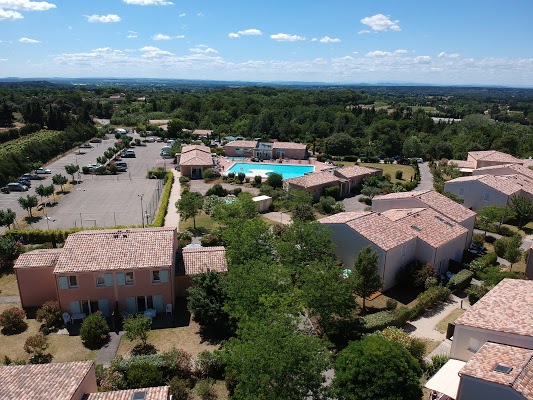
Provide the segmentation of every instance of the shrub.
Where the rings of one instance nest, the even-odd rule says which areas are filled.
[[[199,353],[197,356],[195,363],[195,373],[201,378],[206,378],[221,379],[223,376],[225,368],[225,364],[223,363],[222,356],[220,351],[216,350],[212,352],[206,350]]]
[[[395,322],[394,324],[395,326],[400,328],[404,326],[412,317],[413,315],[413,310],[406,306],[401,306],[394,311]]]
[[[164,187],[160,205],[157,214],[152,223],[151,226],[160,227],[164,225],[164,220],[168,210],[168,205],[170,197],[172,187],[174,179],[174,175],[170,171],[166,173],[165,181],[165,185]]]
[[[246,183],[249,183],[250,182],[250,178],[248,177],[246,177],[245,180]]]
[[[30,364],[43,364],[50,363],[53,358],[51,354],[45,354],[44,352],[48,347],[49,345],[47,337],[42,334],[39,334],[28,337],[24,345],[24,351],[30,354]]]
[[[123,373],[116,371],[111,368],[106,368],[103,372],[98,384],[99,388],[99,391],[105,392],[110,391],[114,391],[126,389],[128,385],[127,385],[125,377]]]
[[[266,181],[267,185],[272,187],[273,188],[282,188],[283,184],[283,179],[281,174],[275,173],[271,173],[268,177]]]
[[[400,271],[397,277],[400,284],[405,287],[420,290],[424,290],[426,281],[429,277],[436,277],[436,273],[434,268],[429,264],[423,264],[417,261],[416,261],[409,264]]]
[[[218,246],[222,245],[222,241],[221,240],[218,236],[210,234],[206,234],[208,235],[203,236],[201,240],[201,244],[203,247],[207,247]]]
[[[187,380],[175,377],[170,380],[169,385],[169,391],[171,396],[173,400],[187,400],[191,399],[191,393],[189,388],[189,384]]]
[[[240,184],[241,183],[244,181],[246,176],[245,175],[243,172],[239,172],[237,175],[237,180]]]
[[[216,394],[214,390],[214,381],[211,379],[202,379],[197,382],[195,386],[194,390],[199,397],[203,400],[210,400],[215,399],[217,398]]]
[[[89,174],[90,172],[90,168],[87,166],[83,166],[82,169],[82,173],[85,174]]]
[[[478,246],[484,245],[483,244],[485,240],[485,236],[484,235],[479,233],[475,233],[472,237],[472,243],[473,243]]]
[[[399,170],[396,170],[395,173],[395,178],[398,180],[402,180],[403,175],[403,171]]]
[[[497,259],[497,255],[494,253],[490,253],[483,255],[480,259],[480,260],[483,264],[485,267],[492,266],[496,266],[498,263]]]
[[[261,185],[262,181],[262,177],[259,175],[258,175],[254,177],[254,182],[256,186],[257,186]]]
[[[389,311],[394,311],[397,307],[398,303],[396,300],[388,298],[386,302],[386,309]]]
[[[448,356],[441,354],[432,357],[431,362],[427,363],[426,365],[425,372],[426,376],[428,379],[432,377],[434,375],[446,364],[448,360]]]
[[[417,297],[417,304],[413,312],[417,315],[416,316],[420,315],[425,311],[433,307],[437,304],[448,300],[451,294],[450,289],[442,286],[435,286],[430,288],[422,293]],[[413,314],[413,318],[416,317]]]
[[[189,178],[184,176],[180,176],[179,180],[180,184],[185,184],[190,182],[190,179]]]
[[[232,179],[236,178],[235,177],[235,173],[234,172],[230,172],[227,174],[227,178]]]
[[[225,189],[219,184],[215,184],[207,191],[205,196],[208,196],[215,195],[219,197],[223,197],[227,196],[228,193],[226,189]]]
[[[0,326],[2,326],[2,334],[7,335],[17,334],[25,331],[28,326],[25,320],[26,314],[22,309],[16,307],[12,307],[5,310],[0,316]]]
[[[60,325],[61,323],[61,310],[58,301],[48,301],[41,306],[37,311],[36,316],[36,320],[43,323],[41,330],[45,330],[47,334],[49,330]]]
[[[492,244],[497,240],[494,236],[488,235],[485,236],[485,241],[488,243]]]
[[[451,291],[460,291],[466,289],[470,284],[474,275],[473,271],[466,270],[462,270],[453,276],[449,281],[447,285]]]
[[[425,342],[421,339],[414,337],[413,337],[407,349],[417,360],[422,361],[424,356],[426,352],[426,346]]]
[[[479,285],[471,285],[466,291],[470,305],[473,305],[483,297],[489,290],[487,287]]]
[[[236,188],[233,190],[233,194],[236,196],[238,196],[242,191],[242,189],[240,188]]]
[[[372,201],[373,200],[368,197],[361,197],[357,200],[360,202],[365,204],[369,206],[371,206],[372,202]]]
[[[426,290],[430,288],[430,287],[437,286],[439,283],[436,277],[431,276],[426,279],[425,284],[424,286]]]
[[[164,379],[162,374],[156,366],[152,364],[146,363],[139,363],[131,366],[127,371],[126,375],[129,388],[139,388],[160,386],[164,384]]]
[[[83,321],[80,331],[80,335],[85,346],[92,349],[100,348],[106,341],[108,337],[109,327],[104,317],[100,312],[96,312],[86,317]]]
[[[340,188],[336,186],[330,186],[332,187],[328,187],[324,188],[323,192],[324,196],[328,197],[326,196],[332,197],[336,200],[338,200],[340,197]]]
[[[497,239],[494,243],[494,250],[497,256],[500,257],[504,257],[506,249],[510,245],[509,240],[508,238],[499,238],[501,239]]]
[[[387,327],[395,325],[395,317],[393,312],[387,311],[383,311],[367,315],[363,317],[364,326],[365,332],[372,332],[385,329]]]
[[[202,176],[205,182],[208,182],[212,180],[217,178],[219,175],[217,172],[210,168],[207,169],[202,172]]]

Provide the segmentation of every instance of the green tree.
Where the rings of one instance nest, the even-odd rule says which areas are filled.
[[[7,226],[9,230],[14,223],[16,219],[16,213],[9,208],[5,210],[0,209],[0,226]]]
[[[150,318],[144,315],[140,314],[138,315],[130,315],[125,319],[123,324],[126,338],[131,341],[140,340],[143,346],[146,346],[148,338],[148,334],[151,329],[151,323]]]
[[[423,145],[419,138],[418,137],[413,135],[414,136],[410,136],[406,139],[405,140],[403,144],[403,155],[406,157],[421,157],[423,154]]]
[[[19,252],[19,246],[15,240],[9,236],[1,235],[0,238],[0,269],[4,267],[11,267],[14,260]]]
[[[271,173],[266,180],[265,184],[274,188],[282,188],[283,184],[283,178],[281,174],[277,173]]]
[[[325,153],[329,155],[336,156],[343,156],[347,155],[352,154],[354,146],[354,141],[352,137],[345,133],[336,133],[325,139],[324,143],[325,147]]]
[[[96,312],[87,316],[83,321],[80,330],[80,336],[85,346],[91,349],[96,349],[101,347],[108,339],[109,327],[104,317],[100,312]]]
[[[183,132],[182,131],[184,127],[183,121],[180,119],[172,119],[172,120],[168,122],[167,127],[168,137],[171,138],[176,138],[181,136]]]
[[[482,221],[489,224],[496,224],[499,229],[503,223],[510,219],[515,215],[513,209],[509,206],[487,206],[478,211],[478,218]]]
[[[523,196],[515,195],[511,197],[509,205],[513,211],[519,219],[518,225],[520,229],[523,225],[524,219],[530,219],[533,215],[533,201]]]
[[[24,351],[30,354],[30,364],[39,364],[50,363],[52,359],[52,355],[44,353],[49,346],[48,338],[42,334],[37,334],[27,338],[24,345]]]
[[[64,185],[68,183],[68,179],[63,175],[59,174],[55,174],[54,176],[53,174],[52,180],[53,184],[62,186],[61,187],[61,190],[64,194]]]
[[[228,330],[229,317],[224,308],[226,303],[227,295],[223,280],[223,275],[211,270],[193,277],[193,285],[188,289],[187,306],[190,313],[194,315],[194,319],[205,328],[212,329],[213,333],[218,333],[224,335]]]
[[[365,309],[365,299],[382,288],[383,283],[378,271],[378,261],[379,257],[377,253],[373,250],[371,246],[367,246],[360,250],[354,262],[354,267],[349,278],[354,292],[363,299],[363,309]]]
[[[193,218],[193,226],[196,230],[196,223],[195,218],[201,210],[203,203],[203,198],[198,192],[183,191],[181,199],[176,202],[176,206],[180,215],[180,220],[184,221],[190,218]]]
[[[225,346],[225,353],[228,371],[236,377],[237,383],[232,398],[237,400],[260,399],[278,400],[319,399],[325,399],[324,373],[330,365],[329,353],[323,342],[315,336],[308,335],[298,332],[293,324],[287,324],[278,322],[258,323],[254,320],[242,328],[240,337],[230,339]]]
[[[419,399],[423,396],[419,379],[422,375],[422,371],[416,359],[404,348],[400,345],[392,342],[382,336],[370,335],[360,341],[351,343],[348,347],[341,351],[335,363],[335,377],[333,381],[333,387],[339,399],[346,400],[406,400]]]
[[[367,185],[363,185],[363,187],[361,191],[361,194],[372,199],[376,196],[380,194],[381,194],[381,189],[378,187]]]
[[[70,165],[65,165],[65,167],[66,173],[72,176],[72,181],[74,184],[75,180],[74,174],[79,171],[79,165],[69,164]]]
[[[32,209],[38,205],[38,200],[36,196],[32,196],[28,195],[25,197],[20,197],[18,200],[19,204],[23,209],[27,210],[30,216],[30,218],[33,218],[32,211]]]
[[[2,108],[0,112],[0,127],[10,127],[13,125],[13,121],[14,119],[13,114],[11,110],[7,104],[5,100],[3,102]]]

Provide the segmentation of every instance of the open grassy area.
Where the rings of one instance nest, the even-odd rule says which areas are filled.
[[[61,335],[54,333],[48,335],[50,347],[46,351],[53,355],[53,362],[62,362],[86,360],[95,360],[98,350],[89,350],[83,346],[80,336]],[[26,331],[16,335],[4,335],[0,333],[0,360],[3,360],[4,356],[8,356],[12,359],[28,359],[28,355],[23,348],[25,342],[28,337],[39,333],[40,323],[33,319],[27,319],[28,327]],[[20,308],[20,303],[12,304],[0,304],[0,313],[6,309],[14,306]]]
[[[16,280],[16,276],[14,272],[8,272],[0,274],[0,296],[19,296],[18,288]]]
[[[449,323],[453,323],[454,322],[463,314],[464,314],[465,310],[461,309],[455,309],[445,317],[441,320],[439,321],[435,327],[436,330],[441,333],[446,333],[447,329]]]
[[[204,231],[208,231],[210,232],[221,225],[208,215],[201,211],[196,217],[196,226],[197,230]],[[193,230],[193,219],[191,218],[187,220],[180,222],[180,231],[187,230]]]
[[[160,329],[150,331],[148,341],[154,345],[160,353],[174,348],[183,349],[189,353],[194,357],[199,353],[205,350],[212,351],[218,347],[203,341],[199,333],[199,325],[191,319],[189,325],[181,327]],[[127,357],[130,353],[134,346],[138,344],[136,341],[132,342],[125,338],[122,338],[117,354]]]
[[[402,182],[406,182],[410,181],[411,177],[414,177],[415,172],[413,167],[408,165],[394,164],[368,163],[360,163],[359,165],[368,167],[379,168],[383,170],[383,175],[389,174],[391,177],[391,182],[393,183]],[[403,172],[402,180],[397,180],[395,177],[395,173],[398,169]]]

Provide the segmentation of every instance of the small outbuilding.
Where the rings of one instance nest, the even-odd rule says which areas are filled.
[[[257,196],[252,198],[256,205],[259,213],[263,213],[268,212],[270,207],[272,204],[272,197],[264,195],[260,195],[262,196]]]

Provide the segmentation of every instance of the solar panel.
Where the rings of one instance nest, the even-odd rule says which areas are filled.
[[[494,368],[495,373],[496,372],[507,374],[508,374],[514,369],[511,367],[509,367],[499,364]]]

